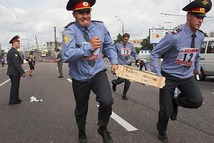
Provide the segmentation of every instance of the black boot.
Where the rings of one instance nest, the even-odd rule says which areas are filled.
[[[122,99],[127,100],[128,100],[127,96],[122,96]]]
[[[158,139],[162,141],[163,142],[168,142],[168,138],[166,134],[168,122],[169,120],[168,116],[167,118],[162,117],[161,118],[159,114],[157,126],[158,134]]]
[[[99,127],[97,131],[98,131],[98,133],[102,136],[103,142],[104,143],[113,143],[112,137],[110,136],[110,132],[107,132],[109,131],[105,128],[107,127]]]
[[[123,94],[122,99],[127,100],[128,100],[127,95],[126,97],[126,92],[123,92]]]
[[[79,131],[79,137],[78,135],[79,143],[87,143],[87,139],[85,131]]]
[[[159,140],[161,140],[163,142],[168,142],[168,138],[166,134],[166,132],[164,132],[158,131],[158,136]]]

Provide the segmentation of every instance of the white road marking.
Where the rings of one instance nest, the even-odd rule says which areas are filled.
[[[71,83],[72,83],[72,80],[69,78],[66,79]]]
[[[9,79],[4,82],[0,84],[0,87],[4,85],[5,84],[11,80]],[[25,72],[26,72],[30,69],[26,69]]]
[[[126,121],[122,118],[112,111],[111,119],[112,118],[113,119],[124,128],[128,131],[134,131],[139,130],[133,126]],[[98,107],[100,106],[98,105],[97,105]]]
[[[4,85],[5,84],[11,80],[9,79],[4,82],[0,84],[0,87]]]
[[[117,122],[128,131],[134,131],[139,130],[133,126],[119,116],[113,112],[112,113],[111,118],[113,119]]]

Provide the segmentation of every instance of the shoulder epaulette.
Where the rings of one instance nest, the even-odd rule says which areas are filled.
[[[71,22],[64,27],[65,28],[66,28],[75,23],[73,22]]]
[[[171,32],[173,35],[177,34],[183,30],[181,29],[183,28],[179,27],[177,28]]]
[[[91,21],[93,22],[104,23],[102,21],[94,20]]]

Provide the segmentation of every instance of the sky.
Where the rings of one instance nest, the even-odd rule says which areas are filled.
[[[8,49],[11,45],[7,44],[13,36],[18,35],[20,36],[22,47],[35,47],[36,45],[35,35],[37,37],[39,45],[44,48],[47,42],[54,41],[54,27],[56,27],[56,33],[57,41],[62,41],[61,35],[64,26],[73,21],[72,11],[67,11],[65,7],[66,7],[68,0],[0,0],[0,41],[2,49]],[[116,39],[117,35],[122,32],[122,24],[124,27],[124,31],[131,35],[130,40],[138,40],[143,39],[149,36],[149,28],[159,28],[172,29],[177,26],[186,22],[186,12],[182,11],[182,8],[190,2],[190,0],[119,0],[96,0],[95,4],[92,8],[92,19],[95,20],[103,21],[110,33],[112,39]],[[213,7],[205,19],[201,27],[202,31],[209,33],[214,31],[213,20],[214,22],[214,11]]]

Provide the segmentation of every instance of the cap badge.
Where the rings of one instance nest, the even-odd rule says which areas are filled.
[[[207,5],[209,2],[207,0],[203,0],[202,3],[203,5]]]
[[[85,7],[89,5],[88,2],[83,2],[83,6]]]
[[[200,8],[200,12],[206,13],[205,12],[205,8]]]

